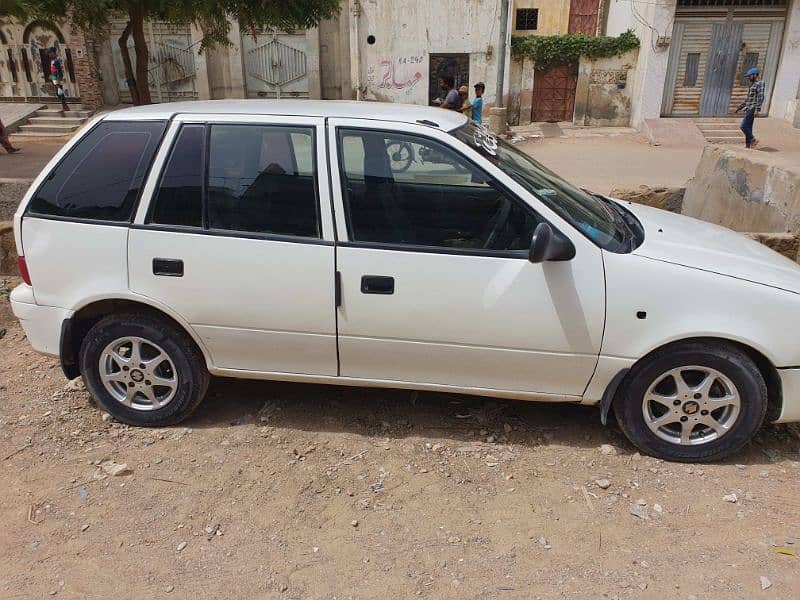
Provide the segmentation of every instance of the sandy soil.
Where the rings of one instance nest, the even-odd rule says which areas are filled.
[[[700,466],[671,464],[638,455],[614,427],[603,428],[594,409],[409,392],[217,380],[196,416],[182,426],[153,430],[135,429],[104,419],[83,390],[67,386],[55,360],[35,354],[8,310],[6,289],[15,282],[0,285],[0,424],[0,524],[0,597],[5,598],[325,598],[797,598],[800,594],[800,558],[775,551],[782,547],[800,553],[800,441],[784,427],[768,427],[748,449],[726,463]],[[128,465],[129,474],[109,476],[98,463],[109,460]],[[601,452],[601,444],[613,445],[613,455]],[[722,499],[735,493],[736,503]]]

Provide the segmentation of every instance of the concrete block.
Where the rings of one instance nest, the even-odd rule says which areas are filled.
[[[684,199],[682,213],[686,215],[722,225],[740,232],[785,233],[800,235],[800,166],[792,160],[777,153],[769,153],[731,147],[706,146],[693,178],[689,181]]]
[[[489,109],[489,126],[491,130],[497,134],[504,134],[508,129],[508,112],[506,107],[493,107]]]
[[[650,145],[682,147],[705,144],[705,138],[693,120],[684,118],[655,118],[644,120],[641,125],[641,130],[647,137]]]
[[[13,223],[8,222],[0,222],[0,276],[9,275],[19,275],[17,267],[17,255],[15,242],[13,232]]]

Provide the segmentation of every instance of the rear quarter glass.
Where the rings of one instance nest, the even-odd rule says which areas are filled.
[[[101,121],[79,141],[49,174],[33,196],[27,208],[26,215],[118,222],[129,222],[138,200],[141,189],[166,128],[166,121]]]

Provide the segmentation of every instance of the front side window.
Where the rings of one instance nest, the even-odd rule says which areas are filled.
[[[35,193],[28,207],[28,214],[120,222],[129,222],[138,199],[141,187],[164,132],[166,122],[141,122],[103,121],[96,126],[76,144]]]
[[[616,253],[626,253],[632,251],[643,241],[640,225],[633,215],[609,200],[573,186],[523,152],[507,142],[496,137],[484,127],[469,123],[450,133],[470,147],[476,150],[562,218],[601,248]]]
[[[200,227],[211,230],[320,238],[313,129],[306,127],[214,124],[210,125],[183,125],[161,179],[149,222],[161,224]]]
[[[345,129],[339,131],[339,147],[348,230],[352,241],[480,251],[503,251],[528,250],[534,230],[539,221],[534,212],[511,197],[482,171],[446,146],[426,138],[390,132]]]

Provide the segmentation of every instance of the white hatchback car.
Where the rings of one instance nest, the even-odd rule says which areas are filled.
[[[625,204],[573,187],[523,153],[452,111],[394,104],[302,101],[220,101],[154,105],[117,111],[98,119],[62,149],[32,185],[14,218],[23,283],[12,292],[12,306],[35,350],[59,356],[67,377],[82,375],[97,404],[124,423],[157,427],[184,420],[202,400],[212,375],[348,385],[397,387],[600,406],[603,423],[611,406],[624,433],[644,452],[673,460],[716,460],[744,446],[766,418],[776,422],[800,420],[800,344],[795,330],[800,310],[800,267],[756,243],[722,228],[645,207]]]

